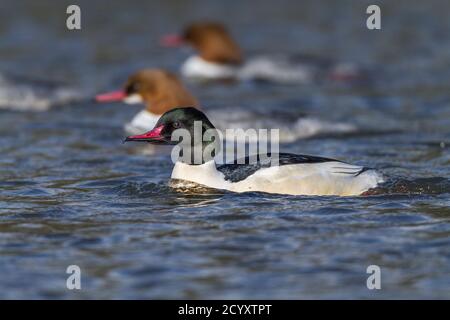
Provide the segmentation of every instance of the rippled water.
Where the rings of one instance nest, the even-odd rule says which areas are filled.
[[[362,63],[375,71],[372,83],[362,86],[328,85],[301,87],[246,83],[214,86],[188,85],[208,111],[232,106],[263,113],[308,114],[322,119],[352,123],[363,129],[360,133],[341,136],[328,135],[281,145],[281,151],[327,156],[379,168],[390,180],[371,197],[295,197],[252,193],[236,194],[224,192],[190,193],[177,192],[166,185],[173,165],[165,148],[150,156],[140,145],[122,145],[124,123],[141,108],[122,105],[95,105],[87,101],[42,112],[0,111],[0,298],[450,298],[450,179],[450,68],[449,2],[443,1],[382,1],[382,31],[368,31],[365,27],[367,1],[281,1],[247,2],[191,1],[109,2],[80,1],[83,18],[82,32],[65,31],[65,3],[53,1],[7,1],[0,12],[0,71],[62,79],[80,88],[83,97],[119,85],[130,72],[142,67],[164,67],[175,71],[187,52],[159,48],[156,41],[161,34],[178,30],[185,22],[204,17],[225,20],[248,53],[308,53]],[[67,265],[78,264],[82,270],[82,291],[66,290]],[[366,289],[367,265],[380,265],[382,272],[382,290],[372,291]]]

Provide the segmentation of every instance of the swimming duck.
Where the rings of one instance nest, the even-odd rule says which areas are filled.
[[[182,105],[197,106],[198,102],[189,92],[177,77],[173,74],[167,71],[159,69],[144,69],[130,76],[121,90],[97,95],[95,99],[99,103],[120,101],[129,104],[145,104],[145,109],[138,113],[130,122],[125,125],[125,130],[131,134],[149,130],[154,126],[162,114],[178,106]]]
[[[228,31],[224,25],[216,22],[205,21],[189,24],[180,35],[173,34],[164,36],[161,40],[162,45],[168,47],[178,47],[184,45],[188,45],[198,52],[186,60],[181,67],[181,72],[184,77],[211,80],[226,79],[251,80],[260,80],[272,82],[284,83],[308,84],[317,81],[330,80],[348,82],[362,78],[362,70],[354,64],[346,63],[338,63],[316,57],[301,55],[294,58],[288,58],[281,55],[253,57],[245,60],[239,46]]]
[[[152,130],[144,134],[129,136],[124,141],[147,142],[153,144],[174,145],[178,143],[174,138],[179,136],[176,130],[182,129],[189,133],[190,139],[183,139],[181,146],[183,154],[190,154],[192,150],[200,150],[200,160],[190,156],[178,157],[170,178],[188,185],[194,184],[234,192],[261,192],[294,195],[328,195],[351,196],[360,195],[384,181],[381,174],[372,169],[356,165],[352,165],[342,161],[322,157],[284,153],[252,156],[242,159],[237,159],[232,163],[217,165],[214,156],[218,154],[210,151],[217,147],[217,138],[202,139],[194,138],[196,127],[201,129],[202,136],[207,132],[213,132],[217,130],[203,112],[195,108],[187,107],[173,109],[165,113],[157,122]]]

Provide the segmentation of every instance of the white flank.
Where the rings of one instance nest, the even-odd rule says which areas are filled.
[[[193,78],[219,79],[223,79],[232,78],[236,77],[238,68],[227,65],[209,62],[205,60],[198,56],[192,56],[185,61],[181,68],[181,72],[183,76]]]
[[[362,167],[334,161],[321,163],[284,165],[265,168],[259,170],[245,179],[234,183],[230,181],[225,180],[223,174],[217,170],[214,162],[211,161],[202,165],[190,165],[179,162],[176,163],[172,173],[172,179],[184,180],[194,182],[208,187],[236,192],[249,192],[253,191],[281,194],[296,195],[325,195],[354,196],[359,195],[383,182],[383,176],[374,170],[368,170],[359,174]]]

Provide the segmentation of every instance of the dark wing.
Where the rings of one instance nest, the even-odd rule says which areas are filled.
[[[271,166],[273,160],[276,165],[276,156],[278,156],[278,166],[306,163],[318,163],[334,161],[342,162],[334,159],[313,156],[292,154],[286,153],[274,154],[270,154],[262,156],[263,155],[252,156],[235,160],[233,163],[221,165],[216,169],[225,175],[225,179],[233,182],[237,182],[245,179],[249,176],[253,174],[258,170],[262,168],[266,168]]]

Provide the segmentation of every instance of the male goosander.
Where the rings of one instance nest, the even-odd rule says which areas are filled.
[[[133,118],[130,122],[125,125],[125,130],[130,134],[135,134],[152,129],[162,114],[176,107],[186,105],[200,108],[197,99],[193,96],[176,76],[169,72],[159,69],[149,69],[140,71],[129,77],[122,90],[96,95],[96,102],[110,102],[119,101],[129,104],[144,103],[146,107]],[[224,110],[211,110],[211,117],[221,130],[226,128],[235,129],[241,128],[245,130],[249,128],[257,129],[270,128],[280,128],[279,135],[280,142],[291,142],[299,139],[306,138],[321,134],[351,133],[357,130],[355,126],[345,123],[336,123],[306,116],[302,116],[289,122],[284,119],[277,119],[276,115],[258,115],[250,111],[239,108],[228,108]]]
[[[45,111],[54,106],[69,103],[80,99],[80,92],[74,88],[62,83],[53,80],[35,79],[14,75],[0,74],[0,109],[7,109],[21,111]]]
[[[256,160],[252,157],[246,158],[244,164],[238,160],[233,163],[218,166],[213,158],[201,157],[201,161],[197,162],[192,161],[193,157],[177,161],[172,172],[171,178],[184,183],[188,186],[193,184],[235,192],[260,192],[295,195],[329,195],[350,196],[359,195],[383,182],[383,178],[377,171],[364,167],[349,164],[337,160],[312,156],[281,153],[277,155],[279,160],[273,165],[272,157],[268,159],[259,154]],[[205,154],[206,148],[210,148],[215,139],[195,139],[195,123],[200,123],[202,134],[210,130],[216,130],[212,123],[200,110],[190,107],[173,109],[165,113],[158,121],[153,129],[145,134],[129,136],[124,141],[138,141],[156,144],[164,144],[173,145],[177,143],[172,135],[179,129],[185,129],[190,135],[190,141],[182,141],[183,145],[192,149],[199,148]]]
[[[125,125],[125,129],[128,133],[132,134],[150,130],[156,123],[162,114],[171,109],[181,105],[197,106],[198,102],[183,85],[176,76],[167,71],[159,69],[145,69],[134,74],[129,77],[122,90],[107,93],[98,95],[95,98],[97,102],[108,102],[121,101],[128,104],[133,104],[144,103],[146,107],[133,118],[130,122]]]
[[[361,70],[353,64],[345,63],[337,63],[315,57],[300,56],[292,59],[280,56],[268,57],[264,56],[256,57],[244,61],[241,50],[225,27],[219,23],[206,21],[193,23],[187,26],[180,35],[166,35],[161,40],[162,45],[168,47],[176,47],[186,44],[194,48],[198,53],[188,58],[181,67],[181,72],[185,77],[192,78],[215,80],[220,79],[259,80],[283,83],[309,84],[315,81],[331,80],[338,81],[351,81],[361,78],[362,74]]]

